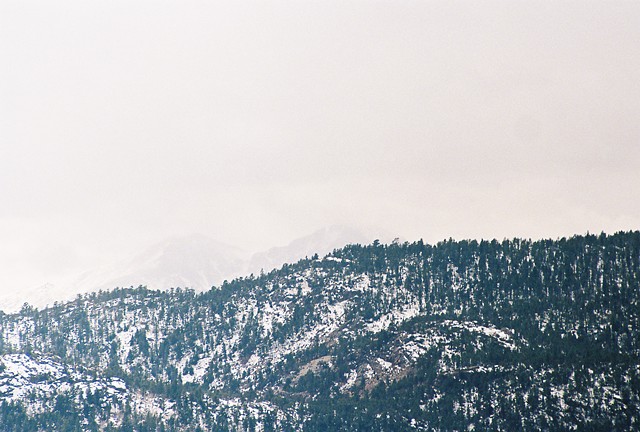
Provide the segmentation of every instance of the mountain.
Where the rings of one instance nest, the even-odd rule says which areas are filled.
[[[2,291],[0,295],[0,311],[4,311],[5,313],[16,312],[26,303],[42,307],[60,300],[71,300],[76,293],[75,291],[70,295],[64,291],[59,290],[56,286],[50,283],[45,284],[31,289],[23,290]]]
[[[87,271],[78,277],[56,284],[47,283],[34,289],[18,292],[4,292],[0,297],[0,310],[7,312],[16,312],[26,302],[37,307],[44,307],[58,301],[72,300],[78,294],[108,290],[118,287],[129,287],[146,286],[153,289],[167,290],[171,288],[190,288],[199,292],[204,291],[227,280],[253,273],[258,274],[262,271],[270,271],[283,265],[315,254],[324,255],[335,249],[351,243],[371,243],[377,236],[352,227],[336,225],[321,229],[309,235],[292,241],[287,245],[272,248],[266,251],[250,254],[237,247],[222,243],[200,234],[173,237],[152,246],[130,258],[125,258],[117,262]]]
[[[189,287],[201,292],[226,279],[231,279],[243,275],[247,253],[238,248],[211,239],[203,235],[194,234],[188,236],[174,237],[154,245],[131,259],[125,260],[96,271],[90,271],[81,276],[73,285],[72,292],[79,293],[113,289],[117,287],[146,286],[156,289],[165,289],[181,287]]]
[[[445,241],[432,246],[421,242],[345,246],[323,257],[311,257],[258,276],[238,278],[202,293],[183,289],[158,291],[140,287],[88,294],[41,311],[25,305],[18,314],[0,314],[0,430],[258,431],[561,430],[639,430],[640,418],[640,231],[607,235],[587,235],[555,240]]]
[[[17,312],[25,302],[37,307],[44,307],[58,301],[70,301],[79,294],[104,290],[110,290],[117,287],[148,286],[157,289],[168,289],[172,287],[188,287],[201,291],[206,290],[226,279],[232,279],[244,274],[248,258],[248,254],[240,249],[211,239],[198,233],[191,235],[171,238],[153,245],[132,258],[126,258],[112,264],[93,269],[59,284],[48,283],[38,287],[20,292],[4,292],[0,297],[0,310],[7,312]]]
[[[321,229],[307,236],[293,240],[285,246],[275,247],[263,252],[250,254],[238,248],[214,240],[199,234],[171,238],[155,245],[131,259],[121,261],[106,268],[88,272],[71,285],[73,294],[112,289],[118,287],[136,287],[140,285],[155,289],[166,290],[172,288],[191,288],[198,292],[207,290],[214,286],[241,276],[268,271],[316,254],[323,255],[346,244],[369,243],[376,238],[372,235],[367,235],[362,230],[346,226],[335,225]]]
[[[307,236],[294,240],[285,246],[275,247],[263,252],[259,252],[252,255],[247,265],[247,269],[246,274],[254,273],[256,274],[262,271],[269,271],[273,269],[281,267],[283,264],[295,262],[303,258],[316,255],[324,256],[333,250],[341,247],[347,244],[366,244],[370,243],[378,237],[372,233],[365,233],[363,230],[352,227],[339,225],[334,225],[319,230]]]

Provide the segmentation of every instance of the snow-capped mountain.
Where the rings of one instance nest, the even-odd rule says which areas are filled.
[[[296,239],[285,246],[275,247],[263,252],[259,252],[252,255],[247,264],[247,273],[258,273],[262,270],[267,271],[280,267],[286,263],[293,263],[303,258],[312,256],[316,254],[322,257],[334,250],[348,244],[368,244],[380,236],[376,234],[352,227],[339,225],[333,225],[319,230],[307,236]],[[387,236],[382,238],[386,240]]]
[[[154,245],[132,258],[111,265],[105,268],[87,272],[72,284],[71,290],[78,293],[112,289],[116,287],[145,286],[155,289],[164,289],[186,287],[201,291],[208,289],[226,279],[231,279],[242,275],[248,254],[240,249],[217,241],[200,234],[194,234],[188,236],[174,237]]]
[[[216,241],[204,235],[198,234],[172,238],[151,247],[131,259],[122,261],[105,268],[83,274],[70,288],[73,294],[112,289],[116,287],[146,286],[151,289],[189,288],[199,291],[204,291],[227,280],[263,271],[267,272],[281,266],[315,254],[322,256],[337,248],[356,243],[366,244],[374,240],[374,236],[352,227],[340,226],[331,226],[317,231],[307,236],[293,240],[285,246],[275,247],[263,252],[249,254],[239,248]]]
[[[17,311],[26,303],[40,308],[58,302],[72,300],[77,294],[109,290],[117,287],[148,286],[157,289],[168,289],[174,287],[188,287],[200,291],[208,289],[226,279],[230,279],[243,275],[249,255],[240,249],[214,240],[198,233],[189,236],[173,237],[152,246],[131,258],[126,258],[114,263],[87,271],[78,277],[70,278],[65,282],[54,284],[48,283],[33,289],[17,292],[3,292],[0,298],[0,310],[7,312]]]
[[[21,291],[17,290],[3,290],[0,294],[0,310],[9,313],[17,311],[26,303],[40,307],[50,304],[57,301],[71,300],[76,293],[69,294],[61,290],[50,282],[45,284],[31,289]]]
[[[323,256],[335,249],[348,244],[366,244],[382,236],[352,227],[336,225],[321,229],[309,235],[293,240],[289,244],[252,254],[234,246],[219,242],[201,234],[173,237],[152,246],[132,257],[88,271],[77,277],[55,285],[50,283],[22,292],[4,293],[0,298],[0,310],[11,312],[19,310],[25,302],[40,308],[58,301],[71,300],[78,294],[108,290],[118,287],[129,287],[146,286],[152,289],[164,290],[180,287],[204,291],[227,280],[271,270],[316,254]],[[390,236],[383,235],[381,239],[387,240]]]

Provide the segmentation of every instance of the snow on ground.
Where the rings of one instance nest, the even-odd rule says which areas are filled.
[[[324,259],[328,261],[332,261],[340,263],[345,262],[349,263],[352,261],[350,260],[345,258],[341,258],[332,256],[326,256]],[[319,259],[318,261],[323,261]]]
[[[311,347],[317,339],[326,337],[338,329],[344,321],[345,311],[349,302],[347,300],[328,306],[326,315],[323,318],[322,322],[305,331],[300,333],[295,337],[286,342],[278,349],[273,350],[270,357],[274,362],[278,361],[288,352],[297,352]]]
[[[200,358],[192,368],[192,373],[182,373],[182,382],[185,383],[202,382],[203,378],[206,374],[213,358],[213,354]],[[190,360],[188,356],[184,356],[178,365],[178,370],[183,372],[188,361]]]
[[[136,392],[132,394],[131,403],[132,409],[137,412],[148,413],[154,416],[160,417],[166,420],[176,415],[175,406],[175,402],[145,393]]]
[[[289,301],[277,303],[274,307],[270,302],[266,302],[261,311],[260,323],[262,330],[262,335],[263,337],[269,334],[273,329],[273,323],[283,324],[287,321],[291,314],[288,310],[287,306],[289,305]]]
[[[491,326],[483,326],[471,321],[444,320],[441,324],[458,329],[465,329],[471,332],[480,333],[493,338],[503,345],[511,350],[516,350],[517,348],[513,340],[513,334],[511,330],[498,329],[498,328]]]
[[[420,314],[420,308],[418,304],[412,303],[400,309],[391,312],[382,316],[375,321],[366,324],[365,326],[368,331],[375,333],[388,329],[393,323],[398,324],[408,320]]]
[[[368,275],[364,274],[355,284],[351,290],[352,291],[358,291],[363,292],[368,290],[371,289],[371,281]]]
[[[103,379],[94,379],[77,371],[69,371],[68,367],[48,357],[33,357],[26,354],[8,354],[0,356],[0,399],[10,401],[23,399],[32,393],[45,394],[52,394],[69,391],[73,387],[83,390],[94,390],[99,388],[111,394],[119,393],[127,390],[123,382],[117,378]]]
[[[357,381],[358,375],[357,371],[353,368],[349,373],[345,375],[347,379],[345,384],[340,387],[340,390],[343,391],[347,390],[355,385],[356,381]]]
[[[26,318],[22,318],[17,323],[10,325],[6,328],[0,329],[0,335],[3,339],[10,347],[17,348],[22,345],[21,340],[20,333],[24,333],[28,331],[32,331],[34,325],[32,320]]]
[[[0,402],[5,401],[9,402],[23,400],[33,394],[37,394],[53,401],[55,395],[75,390],[85,394],[89,392],[103,391],[110,398],[115,398],[124,401],[129,394],[133,403],[133,409],[138,412],[161,415],[165,417],[174,415],[173,406],[171,402],[147,395],[129,392],[125,383],[119,378],[94,377],[76,370],[71,369],[51,357],[22,354],[8,354],[0,356]],[[34,409],[41,410],[48,407],[32,405]]]
[[[384,370],[388,370],[392,367],[392,363],[384,360],[385,359],[379,358],[376,359],[376,360]]]

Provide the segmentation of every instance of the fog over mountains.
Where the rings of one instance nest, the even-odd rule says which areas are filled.
[[[149,247],[135,256],[97,268],[91,269],[61,285],[48,283],[25,292],[0,293],[0,310],[7,312],[17,311],[25,302],[40,308],[55,302],[73,299],[77,294],[107,290],[119,287],[146,286],[152,289],[191,288],[197,291],[204,291],[227,280],[271,270],[314,254],[322,256],[347,244],[366,244],[377,238],[390,242],[391,236],[348,226],[334,225],[319,230],[301,238],[295,239],[285,246],[274,247],[264,251],[251,253],[234,246],[217,241],[201,234],[172,237]]]

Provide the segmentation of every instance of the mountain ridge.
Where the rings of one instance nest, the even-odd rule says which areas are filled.
[[[554,240],[444,241],[432,246],[421,242],[346,246],[323,257],[311,257],[270,272],[232,280],[204,293],[181,289],[160,292],[141,287],[84,295],[72,302],[39,311],[28,307],[13,315],[0,314],[0,362],[5,365],[17,360],[10,355],[23,354],[44,365],[54,357],[58,363],[83,368],[87,373],[122,380],[125,386],[116,398],[85,391],[82,379],[45,400],[34,389],[22,403],[10,398],[25,387],[12,385],[13,378],[0,368],[0,423],[6,430],[18,421],[44,431],[42,424],[77,424],[77,430],[215,430],[343,430],[347,431],[392,430],[634,430],[640,425],[640,308],[640,231],[605,235],[588,235]],[[141,396],[171,408],[166,419],[154,413],[153,404],[138,403]],[[47,378],[30,374],[20,382],[48,382]],[[66,404],[63,412],[54,410],[57,398]]]
[[[112,264],[86,271],[79,276],[59,285],[48,283],[31,290],[0,296],[0,309],[9,312],[17,311],[25,302],[40,308],[58,302],[72,300],[76,295],[116,288],[136,287],[142,285],[153,289],[192,288],[199,292],[204,291],[227,280],[271,270],[314,254],[324,255],[349,243],[367,243],[381,237],[350,226],[332,225],[318,230],[310,234],[293,240],[286,245],[273,247],[261,252],[249,253],[235,246],[220,242],[202,234],[175,236],[149,246],[141,252]]]

